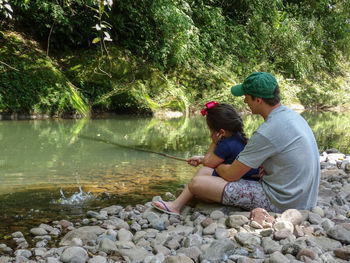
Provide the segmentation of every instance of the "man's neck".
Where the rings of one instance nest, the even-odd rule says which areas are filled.
[[[271,111],[272,111],[282,105],[279,103],[273,106],[269,106],[271,105],[265,104],[265,105],[262,109],[261,113],[260,114],[264,119],[265,120],[266,120]]]

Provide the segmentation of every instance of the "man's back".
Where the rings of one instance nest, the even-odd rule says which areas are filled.
[[[239,155],[238,160],[247,165],[255,168],[261,164],[265,171],[262,184],[266,194],[274,205],[282,211],[289,208],[304,209],[310,209],[316,205],[320,178],[320,169],[318,148],[313,134],[310,128],[304,119],[298,114],[284,106],[280,106],[272,110],[265,121],[253,135],[243,152]]]

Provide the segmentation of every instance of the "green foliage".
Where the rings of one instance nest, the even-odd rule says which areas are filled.
[[[164,69],[187,65],[191,58],[196,54],[199,44],[199,40],[196,28],[190,15],[191,10],[186,1],[172,1],[168,0],[164,1],[159,0],[135,2],[130,0],[124,1],[117,1],[113,7],[111,18],[111,23],[116,32],[115,37],[117,40],[128,48],[156,62],[158,66]]]
[[[319,109],[326,109],[333,106],[344,105],[349,106],[350,96],[350,86],[349,88],[350,78],[336,78],[328,76],[325,74],[319,74],[315,76],[314,81],[304,81],[301,86],[306,87],[297,93],[297,96],[302,104],[307,106],[307,107]]]
[[[146,64],[134,56],[130,52],[114,47],[109,47],[109,55],[115,59],[102,65],[102,70],[106,71],[113,72],[111,78],[107,78],[102,74],[98,74],[99,61],[100,61],[99,53],[93,50],[81,52],[81,56],[77,56],[66,54],[64,59],[60,59],[61,65],[63,66],[65,75],[71,79],[73,83],[88,100],[93,111],[110,111],[140,113],[141,112],[153,112],[162,108],[185,112],[188,112],[189,107],[192,102],[191,97],[184,83],[178,80],[178,72],[173,72],[166,75],[158,69]]]
[[[145,100],[145,87],[143,83],[139,81],[135,81],[132,85],[129,85],[128,89],[121,92],[111,97],[111,110],[115,110],[116,112],[125,113],[151,113],[151,110],[147,100]]]
[[[64,78],[61,73],[57,71],[55,63],[33,48],[33,42],[29,45],[23,39],[21,35],[17,34],[0,33],[0,44],[3,48],[0,49],[0,56],[4,64],[0,64],[0,72],[1,76],[0,83],[0,112],[5,113],[48,113],[52,115],[58,115],[67,112],[74,111],[71,105],[71,98],[73,97],[73,101],[79,101],[79,97],[77,93],[71,89],[67,83],[67,79]],[[83,103],[79,105],[83,108]],[[74,93],[74,98],[71,94]]]
[[[9,0],[0,0],[0,16],[3,15],[4,15],[6,19],[7,18],[12,19],[12,15],[13,11],[11,6],[9,2],[7,1]]]
[[[279,0],[275,1],[263,0],[174,0],[115,1],[110,12],[105,7],[106,1],[84,0],[56,1],[52,0],[36,1],[15,0],[11,2],[16,22],[11,25],[36,37],[45,49],[50,45],[55,54],[61,55],[59,61],[65,74],[85,99],[80,106],[88,103],[92,110],[119,110],[147,112],[164,108],[187,111],[190,105],[197,107],[212,99],[232,103],[241,110],[244,106],[242,99],[232,99],[228,87],[241,81],[253,71],[266,71],[274,73],[278,78],[281,87],[283,101],[291,103],[302,103],[305,107],[324,108],[345,104],[349,102],[348,77],[350,50],[350,2],[346,0]],[[20,102],[13,100],[12,110],[27,111],[34,108],[35,102]],[[22,80],[16,71],[9,72],[9,67],[2,64],[2,69],[17,76],[3,80],[19,86]],[[57,85],[68,94],[59,98],[75,97],[68,81]],[[47,107],[54,98],[41,97],[42,103],[36,109]],[[2,93],[0,102],[3,106],[9,94]],[[17,46],[6,54],[20,52],[21,47]],[[4,62],[17,67],[17,63],[8,58]],[[91,42],[101,44],[97,52]],[[103,40],[114,40],[107,47]],[[71,103],[79,108],[77,99]],[[46,68],[43,63],[34,62],[39,66]],[[64,102],[54,102],[58,105],[68,105]],[[64,106],[55,106],[54,112]],[[34,80],[26,79],[25,84]]]
[[[11,3],[14,10],[17,25],[28,33],[36,37],[39,42],[47,44],[49,35],[50,37],[50,46],[54,52],[55,51],[65,50],[80,47],[85,47],[89,46],[93,38],[97,35],[96,31],[92,30],[96,23],[96,20],[93,15],[94,14],[90,7],[94,6],[96,1],[92,0],[77,0],[73,1],[67,0],[62,1],[48,0],[33,0],[29,1],[17,0],[13,0]],[[52,30],[51,35],[50,34],[50,30]]]

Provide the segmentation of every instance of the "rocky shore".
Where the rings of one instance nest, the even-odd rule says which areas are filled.
[[[116,205],[104,208],[99,211],[90,211],[79,222],[55,221],[50,224],[42,224],[30,230],[31,235],[25,236],[21,232],[9,233],[8,243],[0,243],[0,263],[15,262],[79,263],[136,262],[152,263],[191,262],[236,262],[240,263],[251,262],[277,263],[294,262],[350,262],[350,157],[333,150],[321,154],[321,164],[322,172],[318,204],[310,211],[290,209],[281,214],[267,213],[264,209],[257,208],[250,212],[231,207],[198,203],[192,207],[186,206],[180,216],[162,214],[152,208],[150,202],[140,205],[123,207]],[[156,196],[153,200],[158,200],[162,197]]]

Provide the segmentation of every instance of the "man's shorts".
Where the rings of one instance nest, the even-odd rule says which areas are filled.
[[[222,199],[222,204],[226,205],[237,206],[247,210],[251,210],[255,208],[262,208],[268,211],[273,212],[280,212],[279,209],[274,206],[266,195],[260,182],[256,181],[250,181],[242,179],[235,182],[231,182],[227,183],[225,187],[224,187]]]

